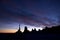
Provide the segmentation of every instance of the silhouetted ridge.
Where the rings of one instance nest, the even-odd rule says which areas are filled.
[[[53,32],[52,33],[60,32],[60,25],[58,26],[54,26],[50,28],[49,29],[46,25],[45,29],[42,30],[38,29],[38,31],[36,31],[36,28],[32,29],[31,33],[32,32],[39,32],[49,33]],[[24,33],[29,33],[29,29],[28,31],[27,26],[25,26],[24,31]],[[17,32],[15,33],[22,33],[20,30],[20,26],[19,24],[19,28]]]
[[[30,33],[29,30],[28,30],[26,25],[24,28],[24,32],[22,33],[20,29],[20,25],[19,24],[19,28],[17,32],[15,33],[0,33],[0,40],[53,40],[57,39],[58,40],[59,39],[60,40],[60,25],[58,26],[54,26],[51,28],[46,27],[45,29],[41,30],[39,29],[37,32],[36,29],[32,29],[32,31]]]
[[[42,29],[42,32],[51,33],[60,33],[60,26],[54,26],[50,28],[46,27],[43,31]]]

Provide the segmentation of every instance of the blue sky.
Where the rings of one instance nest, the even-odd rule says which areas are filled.
[[[18,29],[18,25],[20,24],[22,29],[23,29],[23,26],[27,25],[28,27],[28,24],[30,28],[30,26],[33,27],[40,27],[44,28],[46,26],[51,27],[49,26],[58,25],[60,24],[60,1],[58,0],[1,0],[0,3],[0,29]]]

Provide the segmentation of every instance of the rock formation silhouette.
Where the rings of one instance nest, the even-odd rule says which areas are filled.
[[[20,29],[20,25],[19,24],[19,28],[17,32],[13,33],[0,33],[0,40],[53,40],[57,39],[58,40],[59,39],[60,40],[60,25],[56,26],[54,26],[51,28],[46,27],[45,29],[41,30],[39,29],[37,32],[36,29],[32,29],[32,31],[30,33],[29,31],[27,27],[28,26],[25,26],[23,34]]]
[[[20,29],[20,25],[19,23],[19,28],[16,33],[20,34],[21,33],[22,33]]]

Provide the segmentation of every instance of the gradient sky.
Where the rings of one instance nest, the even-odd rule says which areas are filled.
[[[21,25],[21,29],[22,31],[25,25],[26,25],[30,31],[32,28],[36,28],[36,29],[40,28],[44,28],[46,26],[50,27],[54,25],[60,25],[60,0],[0,0],[0,32],[12,32],[14,32],[9,30],[17,30],[18,28],[19,23]],[[7,30],[8,30],[9,31],[7,31]]]

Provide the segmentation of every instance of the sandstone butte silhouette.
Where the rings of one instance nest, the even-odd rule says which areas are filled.
[[[55,40],[56,38],[56,40],[60,39],[60,25],[56,26],[52,26],[52,28],[50,28],[46,27],[45,29],[41,30],[39,29],[37,32],[35,28],[34,31],[32,28],[32,31],[30,31],[27,29],[27,25],[26,27],[25,25],[24,32],[21,32],[20,29],[20,24],[19,27],[18,31],[17,31],[14,33],[0,33],[0,40]]]

